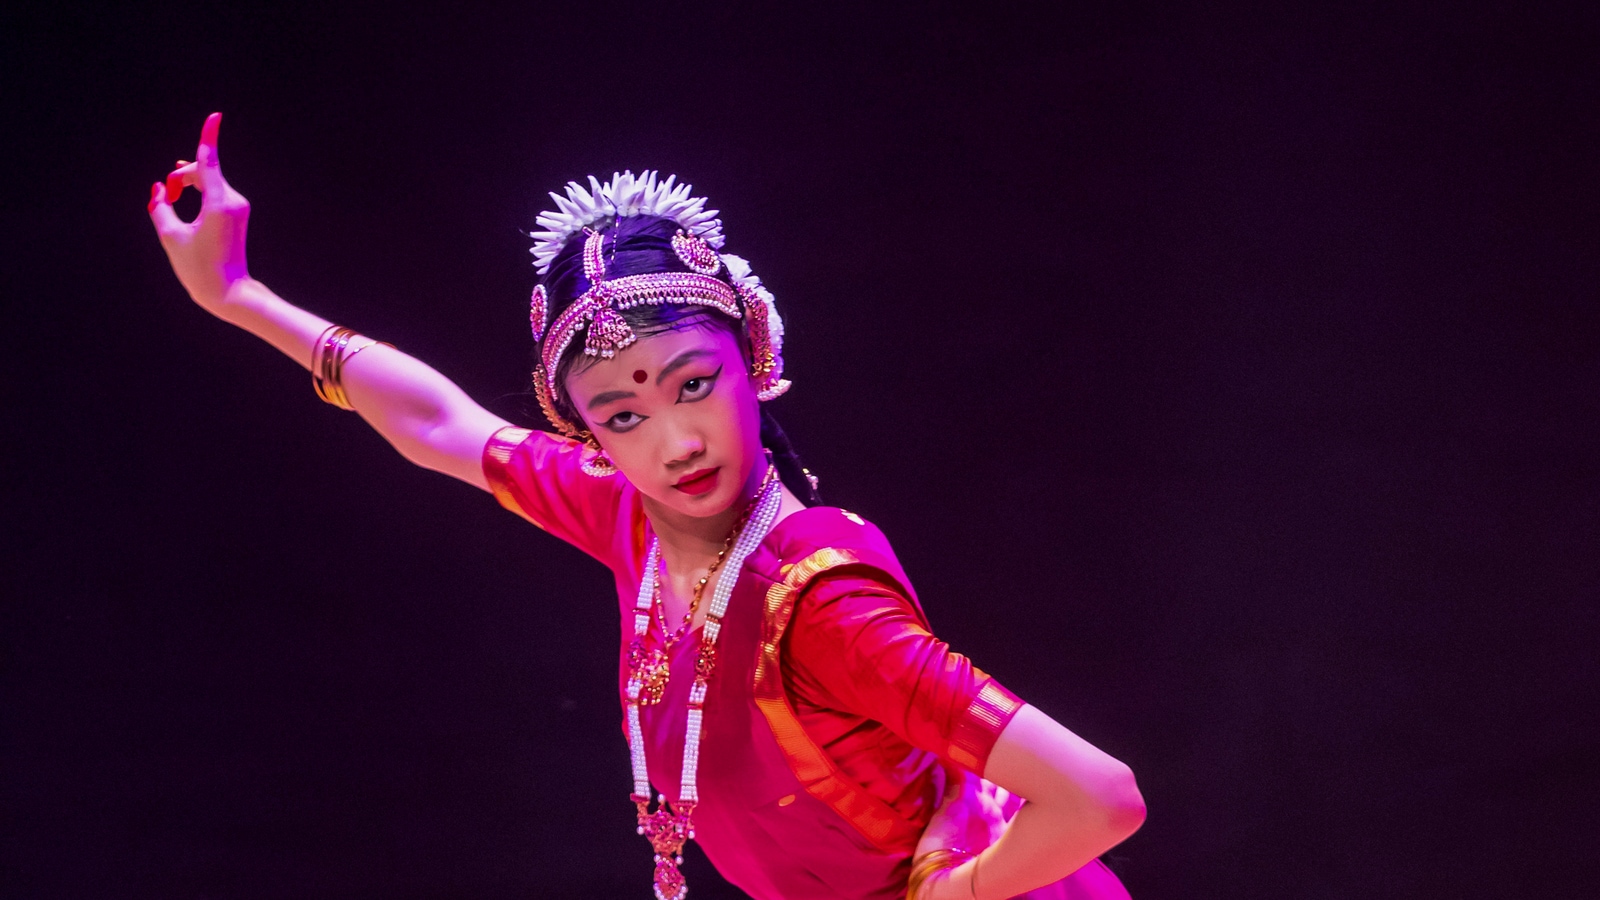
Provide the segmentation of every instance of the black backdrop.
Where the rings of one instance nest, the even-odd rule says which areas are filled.
[[[1596,23],[1549,13],[1377,4],[1329,15],[1282,9],[1025,13],[996,3],[830,8],[434,10],[316,4],[252,11],[216,3],[108,12],[55,4],[6,9],[3,47],[6,496],[3,891],[9,897],[248,898],[644,897],[649,853],[633,832],[612,678],[614,611],[607,574],[473,491],[407,465],[353,417],[317,403],[301,370],[186,301],[144,220],[147,185],[192,148],[204,113],[222,108],[225,171],[253,203],[251,270],[289,299],[414,352],[508,415],[526,376],[527,228],[552,188],[584,174],[650,166],[681,174],[722,208],[732,249],[753,260],[788,316],[794,391],[776,407],[833,501],[875,519],[895,542],[941,633],[1019,693],[1135,767],[1151,809],[1148,825],[1113,855],[1135,897],[1579,896],[1597,875],[1596,516]],[[696,897],[735,896],[695,861]]]

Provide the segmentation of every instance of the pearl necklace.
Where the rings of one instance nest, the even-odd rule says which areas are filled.
[[[703,624],[693,686],[689,695],[679,799],[670,805],[664,795],[657,795],[657,810],[650,812],[650,784],[640,714],[641,707],[652,703],[646,692],[648,652],[644,649],[656,593],[660,556],[660,538],[651,537],[635,612],[635,635],[630,647],[627,716],[633,786],[631,797],[637,808],[638,833],[647,837],[654,851],[654,892],[657,900],[683,900],[688,890],[680,870],[682,846],[694,837],[691,816],[698,799],[696,780],[703,711],[709,680],[715,668],[717,640],[724,614],[744,561],[765,538],[773,524],[782,501],[782,489],[771,466],[727,557],[724,576],[717,583]]]
[[[636,636],[630,651],[631,673],[641,681],[640,705],[653,705],[661,700],[670,679],[670,655],[673,648],[690,630],[693,618],[701,603],[705,587],[722,564],[748,520],[752,507],[747,507],[726,538],[714,561],[693,588],[691,601],[681,623],[675,631],[669,631],[665,618],[664,605],[661,594],[661,579],[659,569],[655,574],[652,601],[653,615],[663,637],[659,646],[645,647],[644,637]],[[769,468],[768,478],[773,473]],[[764,479],[762,489],[767,486]]]

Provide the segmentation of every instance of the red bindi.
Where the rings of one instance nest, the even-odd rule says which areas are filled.
[[[637,370],[633,373],[632,377],[635,383],[641,384],[645,383],[648,377],[647,373],[643,370]]]

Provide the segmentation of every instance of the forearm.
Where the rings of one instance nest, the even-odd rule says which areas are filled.
[[[1144,805],[1129,768],[1088,743],[1031,706],[1025,706],[1014,716],[990,753],[984,777],[1029,800],[995,844],[954,870],[936,897],[972,897],[970,883],[976,871],[976,896],[982,900],[1012,897],[1065,878],[1132,834],[1144,821]]]
[[[310,368],[315,340],[332,324],[313,313],[297,307],[284,300],[259,281],[247,278],[234,283],[226,292],[221,303],[207,308],[218,317],[263,339],[304,368]]]
[[[354,410],[410,461],[487,489],[478,460],[486,439],[505,422],[477,405],[450,380],[417,359],[387,346],[372,346],[348,359],[342,370],[341,384]],[[236,283],[214,311],[221,318],[265,340],[304,368],[310,369],[316,344],[332,323],[282,299],[259,281],[246,279]]]

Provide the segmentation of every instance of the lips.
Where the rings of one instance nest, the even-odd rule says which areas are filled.
[[[698,495],[706,493],[712,490],[717,486],[720,467],[714,467],[693,472],[676,482],[672,487],[689,495]]]

